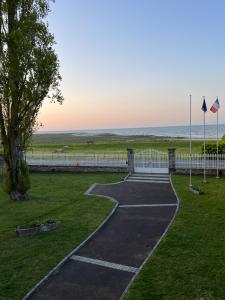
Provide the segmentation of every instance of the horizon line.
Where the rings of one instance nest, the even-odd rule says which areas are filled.
[[[189,123],[184,125],[170,125],[156,126],[152,126],[134,127],[120,127],[102,128],[97,128],[75,129],[67,129],[43,130],[38,130],[34,133],[54,132],[63,132],[80,131],[89,131],[106,130],[113,130],[130,129],[138,129],[157,128],[174,127],[190,127]],[[208,126],[212,126],[212,125],[216,126],[216,124],[214,123],[209,123],[205,125]],[[190,126],[203,126],[203,124],[193,124]],[[225,123],[219,123],[219,125],[225,125]]]

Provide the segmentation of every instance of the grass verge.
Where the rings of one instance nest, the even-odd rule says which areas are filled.
[[[105,183],[118,181],[124,176],[120,174],[50,174],[36,175],[31,176],[32,182],[31,201],[17,202],[10,201],[0,188],[0,300],[15,300],[20,299],[53,267],[66,255],[85,239],[102,221],[110,212],[115,204],[103,198],[86,196],[83,194],[93,182]],[[63,223],[59,230],[46,233],[42,233],[29,237],[17,238],[15,232],[15,226],[39,220],[41,221],[47,219],[58,219]]]
[[[195,195],[188,191],[188,177],[183,176],[174,176],[173,181],[180,199],[180,207],[174,223],[168,233],[147,263],[125,298],[127,300],[191,300],[199,299],[210,300],[221,300],[225,299],[225,285],[224,283],[225,273],[225,180],[221,179],[209,178],[207,185],[202,183],[202,177],[193,177],[194,185],[200,188],[206,194],[200,196]]]

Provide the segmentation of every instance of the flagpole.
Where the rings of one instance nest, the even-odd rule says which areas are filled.
[[[205,113],[207,112],[203,111],[203,115],[204,129],[204,178],[203,182],[205,183],[207,182],[206,179],[206,156],[205,152],[206,148],[205,133]]]
[[[189,186],[191,189],[192,185],[192,127],[191,129],[192,122],[192,118],[191,114],[192,110],[192,95],[189,96],[190,100],[190,129],[189,127],[190,131],[190,179]]]
[[[218,153],[219,155],[218,150],[219,144],[218,146],[219,142],[218,129],[218,116],[219,108],[217,111],[217,174],[216,178],[219,178],[219,166]]]

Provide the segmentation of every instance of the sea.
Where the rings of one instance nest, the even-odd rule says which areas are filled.
[[[132,128],[126,128],[104,129],[98,129],[78,130],[56,131],[40,131],[36,133],[41,134],[64,134],[62,133],[70,134],[74,136],[84,136],[105,135],[109,135],[142,136],[149,136],[168,137],[172,137],[188,139],[190,136],[190,126],[167,126],[165,127],[154,127]],[[203,127],[202,125],[192,125],[191,129],[192,139],[203,139],[204,136]],[[207,139],[212,139],[212,140],[217,138],[217,125],[206,125],[205,130]],[[219,124],[218,129],[218,135],[220,139],[225,134],[225,124]]]

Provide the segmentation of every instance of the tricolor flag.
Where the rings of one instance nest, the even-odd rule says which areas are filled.
[[[214,103],[210,109],[211,112],[216,113],[220,107],[219,101],[218,98],[217,98]]]
[[[207,107],[206,102],[204,97],[203,100],[202,108],[201,108],[204,113],[207,112]]]

